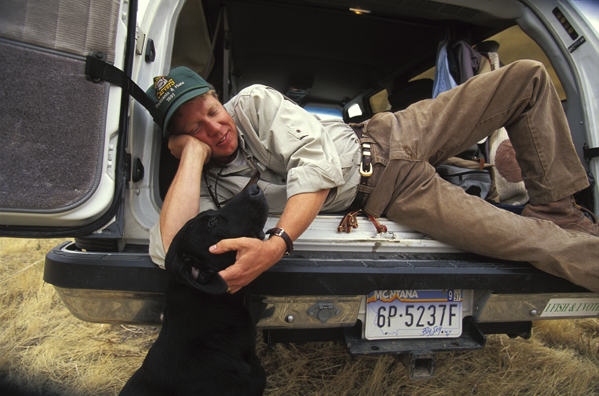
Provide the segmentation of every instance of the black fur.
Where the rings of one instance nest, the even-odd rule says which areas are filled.
[[[165,265],[168,282],[165,294],[164,320],[161,332],[146,357],[141,367],[128,381],[120,394],[130,396],[145,395],[219,395],[262,395],[266,381],[265,372],[255,352],[256,342],[256,330],[244,301],[243,290],[234,294],[226,293],[227,286],[218,273],[234,263],[236,252],[214,255],[207,251],[210,246],[225,238],[249,237],[264,238],[263,229],[269,209],[261,190],[255,184],[234,198],[221,210],[204,212],[188,222],[176,235],[166,256]]]

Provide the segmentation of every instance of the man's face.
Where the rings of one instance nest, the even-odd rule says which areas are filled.
[[[217,98],[209,94],[201,98],[192,99],[181,106],[178,110],[178,115],[174,116],[175,135],[179,135],[186,134],[192,136],[205,143],[211,148],[212,152],[211,159],[220,162],[224,162],[238,149],[238,133],[237,128],[232,118],[223,107]]]

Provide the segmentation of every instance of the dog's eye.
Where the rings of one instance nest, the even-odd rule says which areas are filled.
[[[218,221],[218,218],[213,218],[209,220],[207,226],[207,230],[210,231],[213,227],[217,225]]]

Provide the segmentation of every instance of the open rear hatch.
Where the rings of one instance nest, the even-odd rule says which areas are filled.
[[[105,82],[91,82],[85,78],[86,55],[93,50],[110,63],[123,67],[123,51],[116,51],[117,33],[123,29],[119,24],[120,3],[116,1],[73,1],[69,2],[8,0],[0,2],[0,82],[3,87],[0,99],[0,212],[1,219],[0,235],[33,237],[60,236],[71,236],[93,232],[110,222],[117,212],[119,195],[115,194],[124,184],[118,169],[123,167],[122,142],[118,135],[121,98],[121,90]]]

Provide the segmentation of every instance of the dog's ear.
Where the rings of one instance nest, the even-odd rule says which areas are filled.
[[[186,284],[205,293],[217,295],[226,293],[228,286],[219,274],[218,271],[208,268],[198,260],[192,257],[187,256],[182,258],[176,257],[173,261],[175,275],[179,282]]]

